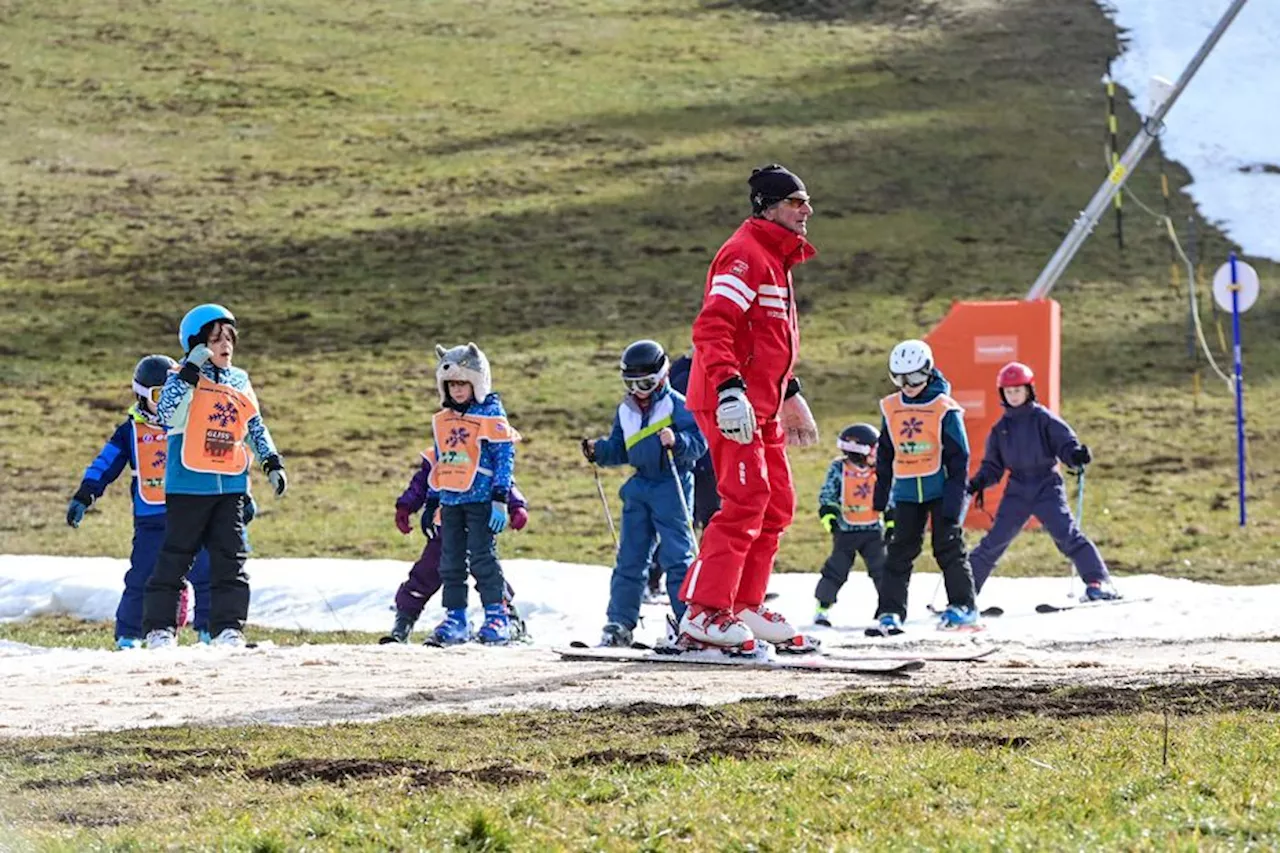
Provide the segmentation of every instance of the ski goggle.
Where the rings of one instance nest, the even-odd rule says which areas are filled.
[[[628,376],[624,375],[622,378],[625,386],[630,393],[638,393],[645,394],[650,393],[657,389],[665,377],[665,373],[658,373],[637,377]]]
[[[837,446],[842,452],[865,455],[872,455],[876,449],[873,446],[837,439]]]
[[[930,377],[930,371],[913,371],[905,374],[890,374],[892,383],[899,388],[906,387],[917,387],[926,384]]]
[[[137,395],[144,398],[150,399],[152,403],[157,404],[162,396],[163,386],[146,387],[134,382],[131,386]]]

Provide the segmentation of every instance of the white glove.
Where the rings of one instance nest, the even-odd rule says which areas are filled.
[[[753,441],[757,426],[755,412],[743,389],[734,387],[719,392],[719,401],[716,413],[717,426],[725,437],[744,445],[749,444]]]
[[[194,347],[183,361],[193,364],[197,367],[202,367],[213,355],[211,349],[206,345],[202,343]]]
[[[817,444],[819,439],[818,428],[809,406],[801,394],[796,394],[782,402],[781,420],[786,436],[786,441],[789,446],[805,447]]]

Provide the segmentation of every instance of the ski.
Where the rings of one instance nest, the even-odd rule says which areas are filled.
[[[1037,613],[1046,614],[1081,609],[1089,609],[1104,606],[1112,606],[1153,601],[1153,596],[1144,596],[1142,597],[1089,601],[1073,601],[1062,604],[1053,604],[1045,603],[1037,605],[1035,609]]]
[[[992,646],[968,651],[942,652],[925,652],[890,654],[876,652],[865,654],[850,654],[828,653],[828,657],[835,660],[878,661],[921,660],[927,662],[970,662],[982,660],[998,651],[998,647]],[[850,646],[837,646],[836,648],[852,650],[868,648],[865,646]]]
[[[980,610],[980,616],[984,618],[997,618],[1003,616],[1005,612],[1004,609],[998,606],[992,606]],[[932,615],[941,615],[945,610],[938,608],[932,604],[928,604],[927,608]]]
[[[681,652],[614,648],[571,648],[553,648],[562,659],[572,661],[602,661],[624,663],[645,663],[739,667],[762,669],[795,670],[856,674],[889,675],[901,674],[921,669],[926,663],[918,657],[899,659],[867,660],[838,659],[818,654],[794,655],[770,657],[760,652],[753,655],[733,655],[717,650],[702,650]]]

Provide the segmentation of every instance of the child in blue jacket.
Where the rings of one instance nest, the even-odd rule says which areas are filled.
[[[511,640],[509,615],[504,601],[505,583],[496,548],[496,535],[508,527],[508,502],[513,481],[515,432],[508,422],[500,396],[492,390],[491,368],[485,354],[473,343],[448,349],[437,345],[436,381],[442,407],[432,418],[433,445],[428,497],[421,516],[421,525],[428,538],[436,536],[435,519],[437,506],[440,512],[442,602],[447,614],[427,642],[434,645],[452,645],[470,640],[467,618],[467,578],[469,569],[484,607],[484,620],[475,637],[483,643],[503,645]]]
[[[907,611],[907,592],[914,561],[920,553],[927,523],[932,525],[931,549],[943,575],[948,602],[938,627],[943,630],[976,630],[978,621],[973,580],[961,526],[965,510],[965,486],[970,453],[961,407],[949,395],[950,385],[937,367],[928,343],[913,339],[895,345],[889,358],[891,379],[900,390],[881,399],[882,421],[877,449],[874,510],[884,512],[892,495],[894,527],[888,543],[888,556],[879,589],[878,625],[869,635],[901,634]]]
[[[636,471],[619,490],[623,503],[621,536],[611,583],[611,590],[601,646],[629,647],[639,616],[649,568],[656,547],[658,561],[665,573],[668,592],[677,623],[686,609],[678,594],[695,552],[690,510],[693,505],[694,467],[707,450],[707,443],[685,405],[685,398],[668,383],[668,358],[662,347],[652,340],[640,340],[628,346],[622,355],[621,371],[628,393],[617,409],[610,437],[582,442],[583,453],[590,462],[606,466],[632,465]]]
[[[988,434],[983,462],[967,488],[981,508],[983,490],[998,483],[1008,469],[1010,476],[990,531],[973,551],[971,561],[976,588],[979,592],[1007,548],[1032,515],[1038,519],[1053,539],[1060,552],[1072,562],[1085,583],[1088,600],[1109,600],[1119,596],[1107,587],[1111,578],[1096,545],[1082,533],[1070,512],[1063,480],[1058,471],[1058,462],[1079,469],[1093,461],[1088,446],[1081,444],[1069,425],[1035,400],[1034,375],[1029,367],[1016,361],[1003,366],[996,379],[1004,413]]]
[[[166,355],[151,355],[140,360],[133,371],[132,385],[137,402],[129,408],[125,421],[121,423],[85,472],[77,491],[68,504],[66,520],[71,527],[78,528],[87,510],[119,476],[127,465],[133,472],[130,489],[133,507],[134,529],[129,568],[124,577],[124,588],[115,617],[115,641],[118,649],[141,647],[143,640],[143,602],[145,585],[152,572],[164,538],[166,518],[164,476],[167,448],[166,429],[158,423],[156,405],[165,381],[176,363]],[[203,635],[207,630],[209,595],[208,554],[202,550],[197,557],[189,579],[195,593],[194,628]]]
[[[880,432],[870,424],[858,423],[845,427],[836,442],[843,455],[832,461],[819,493],[819,519],[832,538],[832,551],[822,568],[815,594],[817,602],[814,624],[831,627],[829,611],[847,580],[856,556],[861,554],[868,574],[877,590],[880,585],[886,560],[885,525],[893,525],[892,517],[886,518],[873,509],[876,480],[875,461]]]
[[[250,597],[249,576],[244,570],[248,547],[243,520],[249,503],[249,448],[255,454],[278,497],[287,486],[283,462],[268,431],[247,373],[231,364],[238,336],[235,317],[222,305],[204,304],[190,310],[180,323],[179,340],[186,354],[180,369],[166,379],[157,409],[159,421],[170,430],[165,476],[167,518],[164,544],[146,587],[143,619],[148,648],[163,648],[175,644],[175,605],[197,553],[202,548],[209,552],[210,582],[209,631],[213,645],[242,647]]]

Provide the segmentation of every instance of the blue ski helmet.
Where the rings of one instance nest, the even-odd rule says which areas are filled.
[[[236,320],[233,314],[226,308],[218,304],[208,303],[197,306],[189,311],[181,321],[178,335],[180,344],[184,353],[188,353],[193,347],[204,342],[208,332],[207,326],[219,321],[235,326]]]

